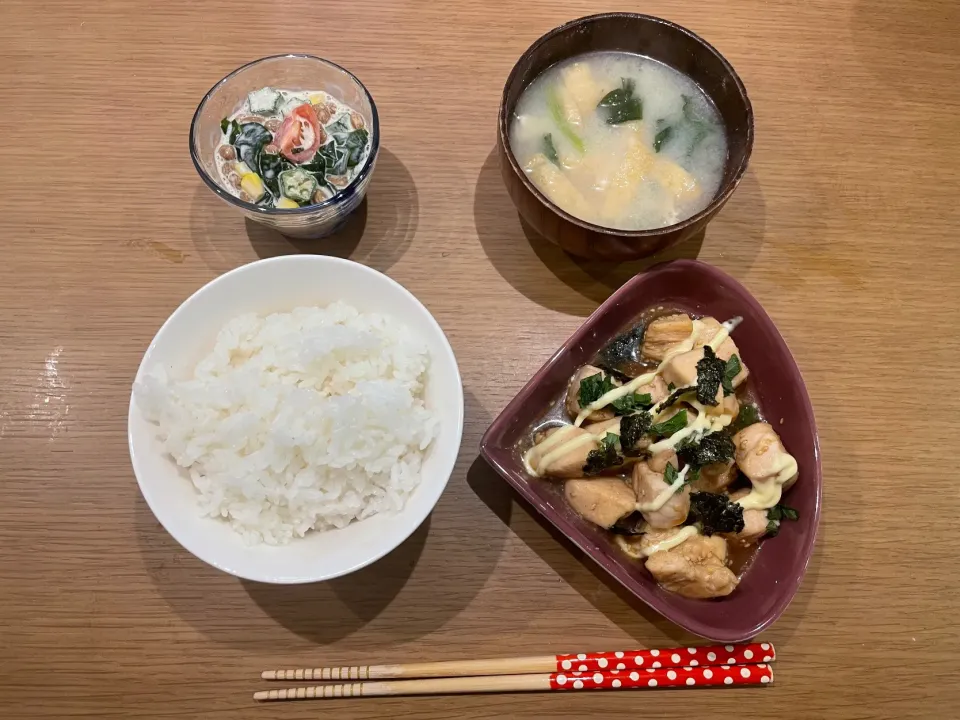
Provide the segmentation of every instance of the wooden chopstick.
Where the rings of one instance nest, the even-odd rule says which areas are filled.
[[[623,670],[729,665],[742,665],[773,662],[777,655],[771,643],[745,643],[745,644],[585,653],[531,657],[464,660],[386,665],[369,665],[270,670],[260,673],[263,680],[301,681],[358,680],[400,678],[422,678],[511,675],[576,671],[581,672],[605,672]]]
[[[386,681],[372,681],[278,689],[258,692],[253,695],[256,701],[280,701],[353,697],[366,697],[551,691],[713,687],[763,685],[773,683],[773,671],[769,664],[762,663],[754,665],[731,665],[625,670],[606,672],[581,672],[438,678]]]

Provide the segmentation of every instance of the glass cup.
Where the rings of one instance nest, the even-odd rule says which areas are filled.
[[[380,134],[378,113],[372,97],[360,81],[347,70],[331,62],[310,55],[288,54],[266,57],[249,63],[230,73],[210,89],[199,104],[191,123],[190,140],[191,158],[201,178],[215,194],[254,221],[270,227],[289,237],[312,239],[324,237],[338,229],[361,203],[372,175],[379,151]],[[323,202],[305,207],[286,209],[259,206],[242,200],[222,187],[214,156],[222,136],[220,124],[222,119],[233,114],[250,92],[266,86],[288,90],[323,90],[364,116],[370,135],[370,151],[361,168],[351,183]]]

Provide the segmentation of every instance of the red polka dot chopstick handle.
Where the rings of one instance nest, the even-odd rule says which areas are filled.
[[[312,668],[269,670],[260,673],[263,680],[310,681],[360,680],[512,675],[559,672],[604,672],[618,670],[648,669],[768,663],[775,660],[777,654],[772,644],[764,642],[725,645],[583,653],[551,656],[462,660],[381,665],[332,666]]]
[[[594,690],[615,689],[701,687],[763,685],[773,683],[773,668],[764,662],[754,665],[693,666],[670,668],[624,670],[608,672],[587,672],[551,673],[550,678],[551,690]]]
[[[663,668],[588,673],[581,672],[464,677],[429,678],[406,680],[353,682],[262,691],[253,694],[256,701],[280,701],[333,698],[467,694],[513,692],[602,690],[726,687],[770,684],[774,680],[770,665],[762,663],[758,665]]]
[[[556,671],[600,672],[641,668],[667,668],[768,663],[776,660],[776,653],[772,644],[763,642],[728,645],[682,647],[669,649],[650,649],[556,655]]]

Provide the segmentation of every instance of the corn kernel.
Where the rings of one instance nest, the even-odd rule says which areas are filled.
[[[261,179],[256,173],[248,172],[241,177],[241,189],[248,193],[255,201],[260,199],[264,193],[264,187]]]

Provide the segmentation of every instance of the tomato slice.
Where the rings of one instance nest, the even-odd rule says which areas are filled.
[[[277,132],[274,142],[278,147],[282,155],[294,163],[302,163],[311,159],[325,138],[325,134],[309,102],[295,108],[283,121]]]

